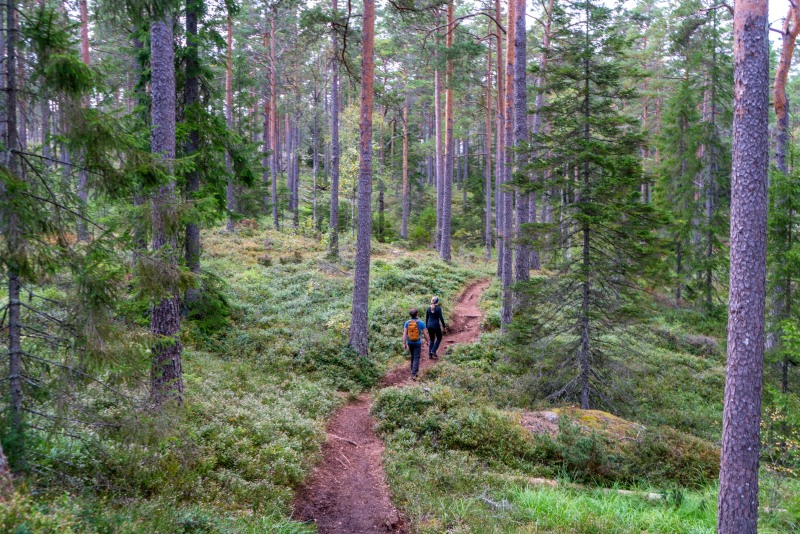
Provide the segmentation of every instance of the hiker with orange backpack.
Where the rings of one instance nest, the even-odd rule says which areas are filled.
[[[409,351],[411,358],[411,376],[412,380],[417,380],[420,362],[420,358],[423,336],[426,331],[426,327],[424,322],[418,319],[418,310],[414,308],[409,310],[410,320],[405,322],[403,330],[403,341],[405,350]]]

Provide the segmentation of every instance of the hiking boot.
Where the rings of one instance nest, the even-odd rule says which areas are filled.
[[[416,382],[418,380],[418,376],[414,374],[411,375],[411,380]]]

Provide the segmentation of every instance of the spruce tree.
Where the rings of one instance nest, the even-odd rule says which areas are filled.
[[[539,134],[533,142],[544,155],[537,164],[557,178],[550,185],[574,192],[567,198],[564,212],[570,238],[562,245],[569,248],[554,265],[556,276],[535,279],[522,287],[531,292],[530,306],[517,317],[515,331],[535,347],[547,347],[555,361],[541,362],[552,370],[544,387],[551,399],[577,400],[584,410],[599,404],[613,406],[614,353],[613,334],[624,336],[623,326],[637,318],[636,299],[645,277],[651,274],[659,253],[656,232],[661,220],[653,207],[640,202],[638,194],[643,178],[638,152],[642,141],[634,120],[623,111],[636,94],[630,82],[639,75],[625,59],[632,43],[623,33],[623,15],[590,0],[562,3],[553,12],[553,32],[543,89],[550,93],[548,105],[542,107],[543,118],[553,124],[548,132]],[[548,231],[545,225],[530,225],[539,235]]]

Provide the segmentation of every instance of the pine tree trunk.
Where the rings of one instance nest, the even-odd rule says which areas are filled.
[[[364,356],[368,355],[368,308],[372,218],[371,213],[372,173],[372,126],[374,65],[373,48],[374,42],[375,8],[374,0],[364,0],[363,5],[360,122],[360,155],[358,189],[358,231],[354,279],[354,288],[349,343],[358,354]]]
[[[435,69],[434,74],[434,102],[435,130],[434,128],[435,142],[436,188],[436,217],[435,246],[436,250],[441,250],[441,245],[443,214],[443,205],[444,161],[442,144],[441,125],[441,94],[442,90],[441,77],[439,71]]]
[[[79,157],[79,164],[77,194],[82,218],[78,220],[77,227],[77,239],[81,242],[86,242],[89,237],[87,222],[84,218],[87,216],[88,188],[88,177],[84,162],[83,157]],[[81,48],[81,58],[84,64],[90,65],[90,55],[88,29],[88,8],[86,0],[79,0],[80,22]],[[83,99],[83,107],[89,107],[88,96]]]
[[[40,109],[42,126],[42,136],[41,134],[43,164],[48,169],[52,167],[52,163],[51,138],[51,114],[49,94],[46,88],[42,88],[42,93],[40,105]],[[46,4],[45,0],[39,0],[39,6],[42,10],[46,8]]]
[[[758,483],[764,338],[766,258],[769,74],[768,6],[766,0],[741,0],[736,3],[734,17],[734,92],[733,167],[731,187],[730,283],[726,380],[724,400],[719,498],[718,531],[722,533],[748,534],[757,532],[758,508]]]
[[[339,137],[339,90],[338,67],[338,37],[335,29],[332,35],[331,81],[331,99],[330,103],[331,123],[331,141],[330,178],[331,194],[329,218],[330,236],[329,254],[336,259],[339,254],[338,238],[339,228],[339,160],[340,156]],[[332,0],[334,19],[337,15],[337,0]]]
[[[293,216],[293,225],[295,229],[299,229],[299,204],[300,200],[299,195],[299,183],[300,179],[299,170],[299,160],[298,147],[300,146],[301,140],[299,126],[299,116],[297,116],[295,120],[296,124],[293,130],[292,161],[292,168],[293,178],[292,182],[293,188],[294,209]]]
[[[175,83],[173,22],[172,15],[166,15],[163,19],[152,22],[150,30],[151,48],[151,94],[152,102],[151,115],[152,119],[151,152],[162,155],[170,171],[176,154],[175,119]],[[170,295],[154,305],[151,311],[151,333],[155,340],[151,348],[153,359],[151,378],[151,402],[158,407],[169,399],[181,404],[182,397],[181,343],[178,336],[180,328],[180,307],[175,288],[168,288]],[[172,181],[157,188],[152,199],[152,249],[159,260],[165,263],[166,268],[177,269],[177,234],[174,229],[177,217],[175,185]]]
[[[528,140],[527,89],[527,49],[526,45],[527,35],[525,26],[526,14],[526,0],[513,0],[517,3],[515,7],[514,68],[514,145],[519,150]],[[530,249],[523,241],[518,240],[515,249],[515,258],[514,273],[516,282],[523,282],[529,280],[530,264]],[[517,189],[517,222],[515,230],[515,234],[519,240],[524,231],[522,226],[529,222],[530,202],[530,195],[521,190]],[[527,164],[527,158],[520,153],[516,154],[517,164],[518,171]]]
[[[267,80],[264,91],[263,139],[262,151],[263,155],[262,162],[262,182],[266,188],[271,179],[270,174],[270,160],[271,140],[271,97],[269,83]],[[269,59],[269,35],[265,28],[262,38],[263,45],[265,52],[265,61],[268,65]],[[269,213],[270,200],[268,194],[264,194],[264,204],[266,212]]]
[[[19,226],[19,216],[10,208],[0,214],[5,225],[6,262],[8,281],[8,314],[9,404],[11,431],[14,437],[14,447],[12,459],[14,470],[19,471],[24,467],[25,447],[23,417],[23,374],[21,341],[22,335],[21,312],[21,284],[18,264],[24,258],[15,258],[16,254],[21,254],[23,244]],[[18,153],[17,120],[18,113],[17,96],[17,44],[19,36],[16,1],[6,0],[6,54],[5,58],[6,72],[6,150],[4,160],[11,175],[18,178],[22,177]],[[13,206],[4,180],[0,180],[0,193],[8,206]]]
[[[548,0],[548,4],[546,9],[542,41],[542,51],[539,61],[539,73],[536,79],[535,86],[537,90],[535,100],[532,129],[534,137],[541,133],[541,110],[545,100],[544,95],[541,89],[544,83],[544,74],[547,64],[547,51],[550,46],[552,16],[553,10],[553,0]],[[531,268],[538,270],[541,268],[541,261],[538,251],[534,249],[531,252]],[[545,213],[547,213],[549,200],[544,193],[542,196],[542,222],[550,222],[545,220]],[[531,222],[536,223],[536,198],[534,194],[532,198],[531,210]],[[538,151],[534,151],[534,158],[539,157]]]
[[[445,170],[443,179],[442,202],[442,219],[440,256],[442,260],[449,262],[451,258],[452,193],[453,187],[455,144],[453,136],[454,121],[453,108],[454,62],[448,57],[446,70],[445,123]],[[453,34],[455,30],[453,0],[448,0],[447,9],[447,23],[446,46],[450,50],[453,45]]]
[[[225,105],[226,126],[230,132],[233,128],[233,97],[232,93],[233,73],[233,42],[232,17],[229,13],[227,17],[226,62],[226,71],[225,86],[226,90]],[[226,225],[226,229],[229,233],[234,231],[234,223],[233,214],[236,210],[234,189],[232,176],[233,172],[233,166],[230,151],[226,150],[225,156],[227,177],[226,178],[226,208],[227,212]]]
[[[313,176],[312,199],[312,225],[315,231],[318,229],[317,211],[317,181],[319,166],[319,152],[318,139],[319,135],[318,128],[318,102],[315,98],[313,126],[312,151],[313,160],[312,169]]]
[[[504,205],[502,187],[505,169],[505,75],[502,33],[500,24],[501,16],[500,0],[495,0],[495,18],[497,25],[495,33],[496,37],[497,65],[497,111],[495,161],[495,222],[497,243],[496,248],[498,253],[496,274],[498,278],[502,280],[504,255],[503,225]]]
[[[272,143],[270,161],[271,185],[271,199],[273,226],[275,230],[280,230],[278,208],[277,185],[278,161],[278,128],[277,105],[276,66],[275,45],[275,15],[273,12],[270,22],[269,62],[270,66],[269,78],[271,99],[270,101],[271,109],[270,118],[271,122],[270,139]]]
[[[492,163],[491,152],[492,144],[491,140],[492,130],[492,93],[491,89],[492,71],[492,49],[490,40],[487,44],[486,98],[485,151],[485,231],[485,256],[487,261],[491,259],[492,247]],[[490,19],[488,33],[492,32],[492,23]]]
[[[409,97],[406,91],[404,102],[403,117],[402,176],[402,211],[401,234],[402,239],[408,239],[408,221],[410,205],[409,200],[408,160],[408,131],[409,109]]]
[[[186,60],[185,105],[188,111],[199,105],[198,52],[198,19],[203,10],[202,0],[187,0],[186,9],[187,55]],[[196,274],[200,273],[200,259],[201,249],[199,224],[192,219],[185,227],[185,255],[186,265],[192,273]],[[187,203],[193,203],[200,187],[200,180],[198,171],[194,169],[187,175],[185,193]],[[186,144],[186,154],[189,158],[196,153],[199,148],[199,133],[196,128],[191,128]],[[199,292],[197,288],[187,288],[185,298],[186,304],[190,306],[199,298]],[[190,117],[194,117],[195,111],[190,111]]]
[[[507,22],[506,65],[504,144],[504,162],[503,184],[511,182],[511,173],[513,165],[513,156],[511,149],[514,144],[513,130],[514,124],[514,56],[516,26],[515,13],[516,1],[512,0],[508,6]],[[504,190],[501,195],[503,205],[502,236],[503,241],[502,262],[502,296],[501,319],[502,330],[511,322],[513,314],[512,306],[513,296],[511,292],[513,251],[512,239],[513,231],[513,198],[510,192]]]

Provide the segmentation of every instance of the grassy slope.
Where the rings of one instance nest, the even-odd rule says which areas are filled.
[[[485,332],[479,345],[458,348],[427,377],[427,383],[402,391],[389,389],[380,394],[374,411],[387,442],[387,472],[397,499],[420,532],[714,532],[716,517],[715,479],[718,460],[719,417],[724,380],[724,348],[696,318],[668,312],[655,316],[649,335],[642,337],[627,361],[632,398],[625,408],[625,417],[638,422],[635,438],[618,438],[624,428],[591,423],[596,417],[576,417],[581,426],[564,422],[556,439],[520,437],[519,414],[523,409],[553,408],[535,399],[536,372],[503,355],[506,349],[497,333],[499,291],[496,283],[484,296]],[[788,532],[800,528],[800,485],[796,479],[780,477],[765,469],[762,475],[762,505],[773,511],[761,514],[761,532]],[[665,497],[653,502],[639,496],[602,491],[602,487],[658,492]],[[534,477],[557,478],[560,487],[542,486]]]
[[[35,498],[20,496],[8,507],[0,508],[0,531],[39,532],[91,531],[96,532],[307,532],[310,528],[287,519],[294,489],[303,479],[317,458],[326,419],[347,397],[373,385],[388,368],[403,361],[400,332],[408,307],[423,307],[433,293],[447,302],[471,279],[486,275],[476,268],[441,265],[430,252],[411,253],[390,245],[374,245],[370,308],[371,358],[360,358],[346,348],[350,313],[352,251],[349,239],[343,240],[343,262],[334,264],[325,259],[324,246],[315,239],[244,227],[235,238],[217,231],[204,234],[204,267],[222,280],[223,292],[233,308],[229,318],[211,333],[208,322],[192,321],[184,331],[185,410],[153,418],[144,409],[132,418],[119,414],[125,422],[120,430],[100,436],[102,456],[62,439],[48,450],[53,465],[73,464],[70,476],[80,476],[87,486],[101,488],[78,496],[66,486],[54,486],[49,493]],[[257,259],[265,254],[265,238],[269,243],[272,266],[261,265]],[[137,392],[145,399],[146,388]]]

